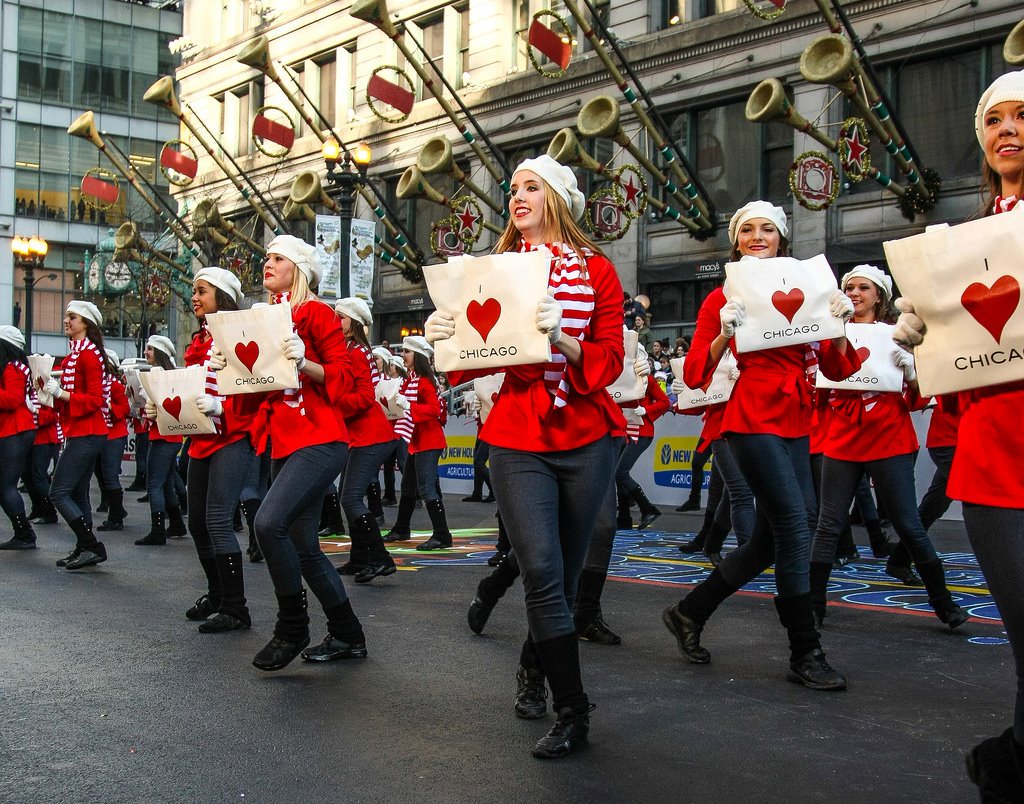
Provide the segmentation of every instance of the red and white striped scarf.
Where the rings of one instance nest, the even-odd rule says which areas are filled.
[[[414,371],[410,371],[407,376],[402,386],[401,392],[408,402],[410,407],[405,411],[403,417],[395,422],[394,427],[395,433],[409,445],[411,442],[415,427],[411,412],[411,405],[416,402],[418,395],[418,389],[420,378]]]
[[[100,366],[102,381],[102,396],[101,411],[108,427],[112,425],[112,420],[110,408],[110,391],[112,378],[106,370],[106,362],[104,356],[93,342],[87,338],[69,341],[69,354],[63,365],[63,369],[61,377],[61,387],[70,394],[75,392],[77,362],[83,352],[93,352]]]
[[[635,423],[627,418],[626,431],[626,435],[629,440],[634,443],[638,442],[642,425],[641,423]]]
[[[593,289],[587,282],[585,261],[590,252],[585,250],[582,259],[569,245],[562,243],[543,244],[553,255],[549,277],[549,293],[562,307],[561,332],[582,342],[589,326],[595,305],[595,295]],[[553,409],[562,408],[568,404],[569,387],[566,377],[567,362],[565,356],[553,349],[551,361],[545,364],[544,378],[546,387],[553,398]],[[519,251],[526,252],[538,250],[539,246],[534,246],[523,240]]]
[[[25,382],[25,395],[27,406],[31,409],[35,426],[38,427],[38,402],[34,383],[32,382],[31,369],[26,365],[18,361],[12,361],[11,364],[23,375]]]
[[[306,415],[303,396],[304,376],[301,372],[298,372],[298,388],[292,389],[285,389],[283,392],[285,404],[292,408],[297,408],[302,416]],[[271,294],[271,304],[289,304],[291,296],[290,291],[277,294]],[[297,332],[294,322],[293,323],[293,332]]]
[[[217,373],[211,368],[210,361],[215,345],[212,337],[209,337],[209,341],[204,359],[205,378],[204,381],[204,392],[208,395],[220,400],[223,404],[225,397],[221,396],[218,390]],[[214,425],[218,434],[223,433],[224,420],[222,416],[209,416]],[[205,338],[209,336],[205,322],[200,326]]]
[[[1015,194],[1004,198],[1000,195],[997,195],[994,200],[993,211],[994,214],[1011,211],[1015,207],[1019,200]]]
[[[371,351],[364,346],[354,341],[351,341],[351,347],[361,352],[369,365],[371,384],[374,389],[382,378],[376,364],[376,360]]]

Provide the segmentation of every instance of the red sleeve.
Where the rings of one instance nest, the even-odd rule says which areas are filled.
[[[718,362],[711,359],[710,348],[712,343],[721,333],[720,310],[727,302],[722,288],[716,288],[706,298],[702,304],[698,313],[695,331],[691,339],[691,345],[684,358],[683,381],[689,388],[704,388],[710,383]]]
[[[337,316],[333,309],[321,301],[310,301],[302,305],[303,315],[297,325],[298,333],[306,345],[306,357],[324,368],[324,384],[330,402],[337,404],[352,390],[352,375],[348,347]],[[299,311],[295,310],[293,316]]]
[[[836,348],[832,341],[828,340],[821,343],[821,347],[819,355],[819,368],[827,378],[836,381],[846,379],[858,371],[861,365],[861,361],[850,341],[846,341],[846,350],[842,352]]]
[[[348,380],[351,387],[348,392],[332,398],[342,416],[347,420],[379,403],[376,400],[369,365],[358,350],[350,349],[348,357]]]
[[[410,413],[414,423],[433,421],[437,422],[442,420],[442,407],[435,386],[424,377],[421,377],[416,398],[410,405]]]
[[[25,405],[25,378],[13,364],[9,363],[5,368],[0,379],[0,410],[16,410]]]
[[[124,387],[118,380],[112,380],[110,388],[110,408],[112,415],[115,420],[123,420],[127,418],[130,411],[130,406],[125,391]]]
[[[98,358],[92,351],[84,350],[80,353],[76,366],[75,391],[70,393],[70,399],[66,401],[71,417],[76,418],[83,417],[100,410],[104,402],[103,385],[102,379],[103,369]]]
[[[582,354],[579,366],[568,363],[566,375],[569,384],[577,393],[590,394],[605,388],[621,374],[624,358],[624,349],[622,331],[622,288],[614,268],[606,258],[595,255],[587,260],[589,279],[595,294],[595,308],[591,319],[589,337],[580,342]]]
[[[654,379],[652,375],[648,375],[648,385],[647,390],[643,404],[646,410],[645,418],[652,423],[666,413],[667,413],[671,406],[670,400],[663,390],[658,382]]]

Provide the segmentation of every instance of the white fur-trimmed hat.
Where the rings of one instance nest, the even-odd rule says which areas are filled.
[[[173,358],[176,354],[173,342],[167,337],[159,335],[151,335],[148,339],[146,345],[160,351]]]
[[[545,153],[537,157],[524,160],[515,169],[513,174],[526,170],[535,173],[561,197],[570,211],[575,221],[579,220],[583,215],[585,207],[585,197],[578,187],[578,183],[574,172],[568,167],[561,164]]]
[[[747,221],[757,218],[763,218],[773,222],[782,237],[788,237],[788,226],[785,212],[782,208],[762,200],[755,200],[745,205],[736,211],[730,220],[728,230],[730,244],[734,246],[737,242],[739,228]]]
[[[89,320],[98,326],[102,326],[103,318],[101,313],[96,305],[85,300],[74,299],[67,304],[67,312],[73,313],[81,317]]]
[[[1024,103],[1024,70],[1017,70],[1002,75],[995,79],[981,96],[976,112],[976,134],[979,144],[983,144],[984,132],[984,116],[987,111],[998,104],[1009,101],[1015,101]]]
[[[335,311],[366,326],[371,326],[373,321],[372,314],[366,301],[357,297],[347,297],[337,301],[334,307]]]
[[[277,235],[266,247],[267,253],[277,253],[292,261],[305,277],[311,289],[315,289],[322,277],[323,269],[316,248],[297,237],[290,235]]]
[[[423,336],[407,336],[403,339],[402,348],[406,350],[421,354],[429,359],[433,356],[434,350]]]
[[[120,357],[114,350],[109,348],[105,348],[105,353],[108,358],[115,368],[120,368]]]
[[[845,291],[845,287],[848,281],[854,277],[860,277],[868,279],[881,289],[887,301],[891,301],[893,290],[891,277],[876,266],[868,264],[862,264],[856,266],[845,274],[843,275],[840,285],[840,289]]]
[[[386,363],[387,363],[397,356],[387,348],[382,345],[377,345],[370,351],[374,356],[379,358]]]
[[[202,267],[195,273],[193,279],[193,287],[195,282],[201,279],[213,286],[223,291],[237,303],[241,302],[244,297],[240,280],[233,272],[216,266]]]
[[[0,327],[0,339],[4,340],[24,350],[26,344],[25,337],[21,330],[16,327],[9,325],[4,325]]]

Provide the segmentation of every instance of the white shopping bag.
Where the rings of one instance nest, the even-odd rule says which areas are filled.
[[[927,327],[923,343],[914,348],[919,385],[922,395],[935,395],[1024,380],[1024,313],[1021,308],[1021,288],[1024,282],[1024,204],[1018,204],[1012,211],[953,226],[945,224],[930,226],[922,234],[883,243],[888,265],[901,290]]]
[[[282,342],[293,332],[291,309],[287,303],[255,307],[251,309],[206,314],[206,322],[217,348],[224,354],[228,364],[217,376],[219,394],[227,395],[265,392],[299,387],[296,363],[285,358],[282,351]]]
[[[816,373],[816,387],[834,389],[885,392],[901,392],[904,384],[904,371],[893,362],[893,353],[898,347],[892,340],[893,325],[878,322],[876,323],[847,323],[846,328],[847,338],[861,359],[861,367],[857,372],[846,379],[837,381],[827,378],[819,369]]]
[[[157,368],[139,375],[147,396],[155,404],[157,412],[156,421],[160,434],[185,436],[216,433],[214,421],[199,410],[196,404],[196,397],[205,393],[206,371],[204,366],[196,365],[185,368],[169,370]]]
[[[825,340],[843,336],[844,325],[842,320],[831,315],[829,298],[837,289],[837,280],[823,254],[803,261],[787,257],[760,259],[746,256],[738,262],[726,263],[725,270],[727,279],[724,289],[727,298],[739,297],[745,306],[746,318],[743,324],[736,328],[735,341],[737,353],[742,353]]]
[[[145,405],[147,397],[141,383],[140,376],[140,369],[134,366],[123,366],[122,369],[126,383],[125,387],[126,395],[130,405],[130,410],[131,414],[137,417],[142,411]]]
[[[397,400],[401,393],[401,387],[403,382],[401,378],[384,378],[379,381],[376,387],[376,397],[378,402],[383,408],[388,419],[392,421],[400,419],[404,416],[404,409],[397,404]]]
[[[455,318],[455,333],[452,338],[433,343],[435,367],[443,371],[491,368],[547,362],[552,358],[547,335],[536,330],[536,312],[538,303],[547,293],[551,255],[546,249],[526,253],[510,252],[479,257],[465,256],[451,258],[446,264],[427,266],[424,271],[429,294],[437,310]]]
[[[498,397],[505,375],[503,371],[495,374],[480,377],[474,380],[474,389],[480,404],[480,422],[485,423]]]
[[[53,396],[42,389],[51,375],[54,362],[54,357],[48,354],[30,354],[28,359],[32,382],[36,390],[38,404],[52,408],[54,404]]]
[[[731,350],[726,349],[713,374],[710,382],[706,388],[698,388],[692,389],[684,385],[684,391],[677,395],[676,408],[680,411],[715,404],[722,404],[730,399],[736,380],[737,361]],[[676,378],[682,381],[684,358],[671,358],[670,363],[671,371]]]
[[[635,370],[635,363],[639,353],[638,344],[638,333],[623,326],[623,334],[625,354],[624,359],[624,367],[618,378],[610,385],[606,389],[615,403],[621,403],[635,401],[643,398],[646,394],[647,382],[646,377],[638,377]]]

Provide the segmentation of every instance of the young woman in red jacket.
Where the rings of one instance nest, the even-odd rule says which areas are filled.
[[[859,369],[859,360],[844,336],[815,347],[797,345],[737,354],[739,376],[722,418],[721,432],[756,500],[757,517],[750,540],[726,556],[718,567],[684,599],[664,610],[662,618],[686,658],[695,663],[709,663],[711,654],[699,643],[706,622],[721,602],[775,563],[776,609],[790,639],[790,680],[818,690],[845,690],[845,679],[827,664],[814,623],[809,591],[808,563],[811,536],[807,522],[815,507],[808,442],[812,411],[807,369],[816,359],[826,376],[841,380]],[[696,330],[684,364],[684,382],[693,389],[707,384],[745,315],[742,299],[727,300],[721,287],[710,293],[699,310]],[[728,226],[733,259],[788,256],[787,224],[784,210],[763,201],[754,201],[735,212]],[[847,320],[853,313],[853,304],[837,288],[830,302],[832,315]]]
[[[60,381],[52,377],[46,383],[45,390],[52,395],[66,441],[52,476],[50,497],[54,505],[74,532],[76,539],[75,549],[67,556],[56,564],[72,571],[107,560],[105,546],[95,538],[92,528],[92,510],[89,500],[89,485],[96,462],[106,443],[109,421],[109,389],[104,377],[108,376],[101,326],[102,316],[95,304],[81,300],[72,300],[68,305],[63,328],[70,341],[68,354],[63,363]]]
[[[63,440],[62,434],[59,430],[57,415],[52,407],[39,405],[36,414],[37,428],[29,459],[23,477],[32,502],[32,508],[28,516],[31,524],[57,524],[57,512],[49,498],[50,480],[50,469],[58,457],[60,445]]]
[[[376,385],[381,379],[367,337],[367,328],[372,325],[372,315],[366,302],[360,298],[350,297],[338,301],[335,306],[349,350],[354,384],[352,391],[342,397],[336,409],[344,418],[350,437],[348,455],[340,491],[341,504],[348,522],[351,541],[350,561],[356,583],[366,583],[379,576],[387,576],[396,572],[396,565],[384,545],[377,520],[364,501],[370,486],[376,483],[380,466],[394,445],[395,433],[376,397]]]
[[[256,418],[256,445],[270,440],[272,483],[254,519],[255,530],[273,582],[279,608],[273,637],[252,661],[260,670],[273,671],[283,668],[301,653],[305,660],[318,662],[367,656],[365,637],[336,569],[320,548],[317,530],[323,495],[346,463],[348,432],[332,408],[353,388],[349,352],[335,311],[313,295],[323,273],[316,249],[295,236],[281,234],[268,243],[263,282],[271,303],[290,305],[294,331],[282,342],[283,355],[297,365],[299,388],[265,394]],[[304,579],[327,614],[328,634],[319,645],[306,649],[310,639]],[[223,368],[224,357],[218,354],[214,368]]]
[[[35,415],[38,408],[27,357],[24,351],[25,343],[24,335],[15,326],[0,326],[0,503],[13,526],[13,537],[0,545],[0,550],[35,549],[36,537],[25,511],[24,502],[17,488],[19,478],[26,463],[34,441],[37,423]]]
[[[422,336],[408,336],[403,340],[402,355],[407,372],[398,401],[406,410],[406,415],[395,423],[394,431],[408,444],[408,453],[404,464],[396,522],[384,541],[407,540],[411,535],[411,519],[417,496],[424,501],[432,526],[431,538],[417,546],[417,550],[443,549],[452,546],[452,535],[448,527],[444,505],[439,493],[437,467],[446,443],[443,427],[447,419],[447,411],[438,394],[437,383],[431,363],[433,349]]]
[[[858,482],[867,471],[876,483],[876,491],[901,541],[910,552],[926,587],[929,601],[939,619],[953,629],[967,621],[969,615],[954,602],[946,585],[942,562],[937,555],[918,514],[914,475],[914,464],[919,446],[910,414],[911,406],[924,407],[916,390],[916,374],[912,354],[894,344],[892,359],[903,371],[908,394],[833,390],[829,395],[830,414],[823,446],[820,511],[811,551],[810,582],[815,619],[820,624],[826,615],[826,591],[839,538],[848,520],[848,514]],[[854,304],[854,322],[864,324],[885,323],[891,316],[892,280],[874,265],[859,265],[842,277],[841,286]],[[865,438],[865,433],[884,434],[881,438]]]
[[[217,433],[192,436],[189,441],[188,491],[189,527],[207,583],[207,590],[185,614],[189,620],[200,621],[198,629],[201,633],[218,633],[251,627],[251,619],[246,600],[241,549],[233,527],[233,515],[249,475],[254,453],[251,437],[252,422],[257,404],[246,395],[222,396],[218,393],[216,375],[210,364],[215,346],[204,321],[209,313],[238,310],[243,297],[241,283],[235,274],[220,267],[203,267],[193,277],[192,310],[200,326],[185,351],[185,366],[203,366],[206,377],[205,390],[196,400],[197,407],[215,423]]]
[[[529,631],[518,669],[516,715],[527,718],[542,718],[546,710],[544,682],[549,683],[558,721],[532,751],[535,758],[558,758],[587,745],[591,707],[581,680],[578,640],[572,613],[579,576],[601,506],[597,504],[611,488],[616,454],[610,433],[625,426],[622,415],[605,389],[620,374],[623,364],[622,289],[614,267],[577,225],[585,204],[572,171],[545,155],[520,163],[513,176],[509,223],[494,249],[499,252],[546,249],[551,255],[548,295],[538,302],[536,329],[547,334],[553,350],[551,362],[508,367],[502,389],[480,435],[491,445],[490,459],[497,503],[523,574]],[[454,334],[454,318],[436,312],[427,319],[425,330],[432,342]],[[452,372],[453,385],[475,377],[475,372]]]
[[[97,531],[118,531],[123,529],[123,522],[127,512],[123,505],[123,492],[120,481],[121,465],[128,433],[127,418],[130,412],[130,406],[124,386],[120,379],[120,358],[112,349],[105,349],[109,365],[115,370],[109,378],[110,400],[110,427],[107,434],[107,440],[99,460],[102,489],[108,504],[107,518],[97,527]]]
[[[984,801],[1024,801],[1024,595],[1024,476],[1018,466],[1024,450],[1024,429],[1019,425],[1024,402],[1024,381],[973,390],[959,394],[960,426],[948,484],[949,497],[963,501],[964,521],[970,541],[1000,612],[1013,652],[1016,666],[1017,692],[1013,726],[972,748],[967,759],[969,777],[979,786]],[[998,77],[983,94],[976,110],[976,134],[985,156],[983,174],[989,197],[984,215],[1008,212],[1024,197],[1024,71],[1013,71]],[[893,334],[897,342],[917,346],[926,334],[922,320],[915,314],[912,300],[900,299],[896,306],[902,311]]]

